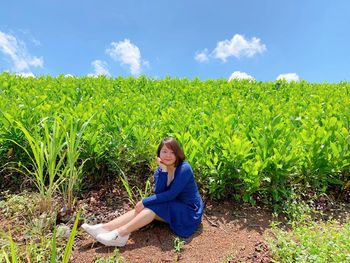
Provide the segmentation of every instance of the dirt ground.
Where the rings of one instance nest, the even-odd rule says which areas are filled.
[[[251,206],[247,204],[241,204],[231,201],[225,201],[217,202],[209,200],[206,203],[205,211],[200,228],[193,236],[187,239],[180,252],[176,252],[174,242],[176,237],[165,223],[155,222],[131,234],[126,246],[118,249],[120,254],[127,262],[135,263],[160,262],[182,262],[186,263],[197,262],[205,263],[210,262],[228,263],[241,262],[259,262],[264,263],[271,262],[270,252],[265,240],[270,231],[270,224],[273,220],[271,208],[260,205]],[[83,209],[80,226],[84,221],[93,224],[107,222],[133,208],[124,190],[116,188],[116,184],[103,185],[98,189],[88,189],[79,198],[76,209]],[[314,208],[321,213],[316,213],[317,219],[326,221],[330,218],[344,219],[350,216],[350,192],[339,192],[337,188],[328,195],[322,195],[316,200],[316,194],[310,191],[305,200],[314,200]],[[106,259],[114,255],[115,249],[111,247],[106,247],[95,241],[79,227],[70,261],[76,263],[85,263],[94,262],[99,258]],[[21,216],[7,220],[0,215],[0,229],[7,231],[9,226],[16,224],[24,226],[25,217]],[[74,213],[57,217],[56,224],[62,223],[71,228],[75,217]],[[14,231],[13,235],[14,241],[24,245],[23,233]],[[63,203],[62,198],[57,196],[55,208],[59,208]],[[18,194],[23,192],[18,188]],[[10,191],[16,194],[16,191]],[[107,262],[116,262],[112,260]]]
[[[180,252],[175,252],[174,243],[175,236],[164,222],[155,222],[131,234],[126,246],[119,249],[120,255],[130,262],[184,262],[188,263],[197,262],[270,262],[269,252],[263,234],[267,234],[272,218],[270,209],[258,206],[252,207],[248,205],[239,206],[235,203],[230,201],[220,202],[213,202],[209,201],[206,205],[205,213],[203,217],[202,224],[198,230],[192,237],[185,239],[185,243]],[[112,219],[130,208],[124,198],[116,202],[109,201],[115,193],[90,193],[84,200],[89,203],[86,220],[91,223],[105,222]],[[107,258],[113,255],[114,248],[104,246],[95,241],[81,229],[76,238],[74,251],[72,257],[72,262],[81,263],[93,262],[99,257]],[[124,201],[124,206],[120,209],[120,203]]]

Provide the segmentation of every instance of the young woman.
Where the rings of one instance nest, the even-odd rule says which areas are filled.
[[[82,228],[101,243],[107,246],[123,246],[127,243],[130,233],[150,223],[155,219],[168,223],[172,231],[177,235],[184,238],[191,236],[197,229],[201,222],[203,211],[203,203],[196,184],[191,166],[186,162],[184,153],[177,141],[173,138],[165,138],[160,144],[157,151],[157,162],[159,166],[154,173],[155,183],[154,195],[143,199],[136,204],[134,209],[124,214],[108,223],[93,225],[83,224]]]

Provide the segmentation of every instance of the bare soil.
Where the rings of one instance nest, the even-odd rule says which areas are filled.
[[[260,206],[238,205],[231,201],[216,202],[208,201],[206,207],[201,226],[193,236],[187,239],[183,239],[185,243],[180,252],[175,252],[174,241],[176,236],[169,228],[166,223],[156,221],[145,227],[131,234],[126,246],[119,249],[120,255],[129,262],[201,262],[271,262],[268,248],[264,240],[264,235],[268,233],[273,215],[268,208]],[[87,220],[92,223],[106,222],[110,220],[132,208],[126,198],[114,198],[122,195],[115,190],[111,192],[102,189],[97,192],[89,192],[80,202],[88,203]],[[107,258],[113,255],[115,247],[104,247],[83,231],[79,231],[72,256],[72,262],[81,263],[93,262],[100,257]]]
[[[270,252],[265,241],[266,236],[270,234],[270,224],[273,220],[271,208],[261,205],[252,206],[245,204],[241,204],[231,201],[224,201],[218,202],[207,200],[206,207],[201,226],[193,236],[187,239],[180,252],[176,252],[174,242],[176,236],[172,233],[167,224],[156,221],[145,227],[131,234],[130,238],[126,246],[119,249],[120,255],[128,262],[144,263],[151,262],[211,262],[225,262],[229,263],[240,262],[272,262]],[[125,192],[114,184],[104,185],[97,190],[89,189],[84,195],[80,197],[77,206],[84,210],[80,225],[85,221],[94,224],[109,221],[133,208],[129,201]],[[318,199],[316,193],[310,191],[304,196],[306,200],[314,200],[314,208],[321,212],[316,215],[317,220],[327,220],[335,218],[341,221],[350,215],[350,191],[342,192],[335,189],[328,195],[321,195]],[[106,247],[96,242],[80,228],[76,237],[70,262],[83,263],[94,262],[98,258],[107,258],[113,256],[115,248],[111,247]],[[8,231],[9,226],[23,225],[25,217],[6,219],[0,213],[0,229]],[[71,227],[74,220],[74,213],[59,214],[56,224],[63,223]],[[13,237],[15,241],[21,244],[25,243],[22,231],[13,231]],[[62,205],[62,198],[58,197],[55,207]],[[18,189],[10,192],[21,193],[22,189]]]

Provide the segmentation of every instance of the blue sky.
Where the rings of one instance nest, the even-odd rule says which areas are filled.
[[[278,78],[334,83],[342,81],[350,81],[350,1],[344,0],[335,1],[317,0],[234,0],[228,1],[139,0],[115,1],[69,0],[35,0],[29,1],[5,0],[1,2],[0,17],[0,71],[9,71],[24,75],[49,75],[56,76],[60,74],[79,76],[89,75],[126,76],[136,76],[143,75],[154,78],[174,77],[183,78],[217,79],[222,78],[254,78],[259,81],[272,81]]]

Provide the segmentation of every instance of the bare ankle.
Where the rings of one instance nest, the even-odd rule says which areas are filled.
[[[108,224],[104,224],[103,223],[102,228],[108,231],[112,231],[116,228],[111,228],[113,227],[106,225]]]
[[[126,236],[130,234],[130,232],[129,232],[125,229],[124,228],[120,228],[117,230],[119,235],[122,236]]]

